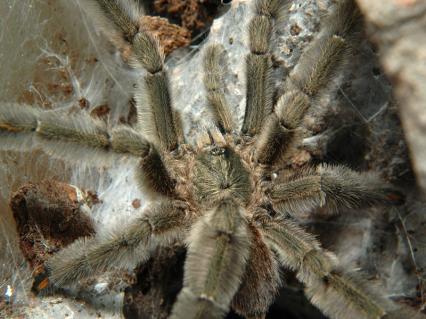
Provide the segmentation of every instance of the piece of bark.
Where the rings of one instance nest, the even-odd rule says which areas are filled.
[[[191,0],[155,0],[152,4],[148,5],[148,9],[154,13],[167,18],[172,22],[177,24],[190,31],[193,38],[208,29],[211,25],[213,20],[217,15],[220,8],[220,1],[210,0],[205,1]]]
[[[167,19],[156,16],[143,16],[141,19],[141,24],[143,29],[157,36],[161,44],[161,46],[164,51],[165,55],[168,55],[176,49],[182,47],[188,46],[191,41],[191,33],[185,28],[169,22]]]
[[[95,232],[92,219],[88,214],[89,206],[92,200],[88,197],[80,190],[74,186],[53,180],[46,180],[39,183],[34,183],[30,182],[24,185],[16,192],[11,195],[10,205],[16,224],[17,230],[19,237],[19,246],[24,256],[29,263],[32,269],[36,269],[40,267],[50,255],[73,242],[78,238],[93,235]]]

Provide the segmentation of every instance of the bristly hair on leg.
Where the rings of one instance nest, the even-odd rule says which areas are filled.
[[[94,23],[96,28],[105,34],[110,41],[112,41],[117,48],[122,48],[132,44],[133,38],[139,30],[140,26],[140,17],[144,14],[142,8],[133,0],[79,0],[79,4],[81,4],[88,16]]]
[[[135,96],[137,102],[138,118],[138,129],[157,142],[161,148],[167,151],[174,151],[178,146],[177,127],[181,124],[176,124],[177,120],[174,116],[168,78],[164,65],[164,54],[156,37],[144,31],[140,23],[142,12],[133,0],[120,0],[116,1],[104,0],[84,0],[89,13],[93,13],[100,29],[112,38],[119,49],[123,43],[132,49],[129,61],[131,66],[144,69],[148,72],[140,80]],[[112,21],[114,25],[108,24],[108,21]]]
[[[362,24],[362,18],[359,10],[354,1],[340,1],[336,5],[333,12],[326,20],[324,29],[303,54],[293,71],[291,72],[289,80],[286,85],[288,90],[295,87],[303,92],[312,98],[316,98],[323,90],[328,88],[337,72],[344,66],[353,50],[357,32]]]
[[[348,59],[353,47],[350,41],[355,38],[354,34],[361,24],[361,18],[359,10],[353,1],[341,1],[336,6],[333,13],[326,20],[325,28],[303,54],[290,76],[285,85],[285,92],[278,100],[274,111],[265,122],[265,127],[257,142],[257,159],[261,164],[272,165],[289,156],[301,138],[299,127],[303,118],[311,105],[311,99],[315,99],[329,87],[332,80]]]
[[[263,233],[271,247],[277,254],[282,264],[297,271],[297,278],[305,284],[307,295],[318,308],[332,319],[344,319],[363,318],[374,319],[383,318],[389,306],[389,302],[379,297],[379,293],[371,291],[364,285],[362,280],[357,280],[346,274],[342,274],[337,268],[337,262],[334,255],[322,249],[317,241],[301,228],[287,219],[282,219],[272,221],[263,225]]]
[[[182,240],[187,230],[189,219],[185,211],[186,207],[181,201],[167,201],[151,206],[145,211],[143,215],[135,219],[129,226],[104,234],[98,234],[96,238],[78,240],[62,251],[53,256],[46,264],[46,272],[50,285],[60,287],[93,275],[99,272],[109,270],[114,268],[129,269],[136,267],[137,263],[144,261],[151,255],[153,248],[160,246],[166,246],[176,240]],[[41,291],[43,287],[34,287],[35,291]]]
[[[404,202],[404,198],[401,192],[394,187],[385,183],[375,174],[369,172],[363,173],[356,172],[343,166],[320,165],[315,168],[309,168],[296,173],[282,174],[278,177],[271,191],[270,196],[274,206],[278,211],[295,216],[315,208],[325,207],[328,215],[336,214],[340,208],[363,208],[378,205],[399,205]]]
[[[254,16],[249,23],[249,44],[250,52],[246,58],[246,108],[241,132],[246,135],[252,136],[258,133],[265,118],[272,112],[273,104],[272,65],[270,50],[270,42],[276,18],[284,15],[281,13],[286,11],[288,1],[284,0],[280,0],[267,1],[263,0],[261,1],[256,1],[254,5]]]
[[[204,75],[203,79],[205,88],[207,93],[207,100],[209,109],[213,115],[213,119],[217,127],[224,133],[229,133],[235,129],[230,110],[225,94],[223,71],[225,61],[224,57],[225,53],[223,46],[215,44],[217,45],[209,45],[205,50],[203,57]]]
[[[175,319],[186,318],[222,318],[229,310],[231,301],[238,289],[244,272],[249,254],[250,245],[247,226],[240,207],[231,198],[222,202],[215,208],[208,212],[195,223],[187,240],[189,245],[187,258],[185,262],[184,279],[184,285],[173,308],[171,318]]]

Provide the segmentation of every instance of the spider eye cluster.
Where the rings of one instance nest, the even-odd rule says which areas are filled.
[[[248,201],[251,191],[251,186],[249,177],[249,173],[243,165],[239,156],[234,150],[230,148],[213,145],[199,154],[196,159],[193,172],[193,178],[194,192],[201,203],[216,203],[224,198],[231,197],[235,199],[239,199],[244,203]]]
[[[224,147],[214,146],[209,150],[211,151],[209,151],[211,155],[216,156],[224,155],[226,151],[226,149]]]

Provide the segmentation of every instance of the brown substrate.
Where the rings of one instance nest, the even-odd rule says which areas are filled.
[[[10,200],[10,204],[16,224],[19,237],[19,242],[20,248],[24,256],[29,263],[32,269],[36,269],[41,266],[48,257],[63,247],[71,243],[79,237],[92,236],[95,232],[92,220],[82,209],[87,200],[79,198],[76,188],[67,184],[52,180],[46,180],[39,183],[35,183],[29,182],[21,187],[17,192],[13,193]]]
[[[193,38],[205,31],[209,28],[213,20],[218,14],[220,7],[220,1],[209,0],[205,1],[191,0],[155,0],[148,5],[148,10],[153,14],[157,14],[166,18],[173,23],[177,24],[190,31]]]
[[[169,22],[167,19],[156,16],[142,16],[142,28],[147,31],[157,36],[163,49],[165,54],[168,55],[177,48],[184,47],[190,44],[191,40],[191,34],[188,29]]]

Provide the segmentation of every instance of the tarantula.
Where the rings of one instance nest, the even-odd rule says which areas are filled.
[[[394,205],[402,198],[394,188],[368,173],[359,173],[342,166],[319,165],[308,169],[288,169],[284,162],[301,140],[300,127],[304,116],[315,101],[327,88],[348,57],[361,24],[360,13],[353,0],[340,0],[326,20],[321,34],[311,44],[285,82],[284,93],[274,101],[270,44],[275,26],[285,15],[289,0],[253,0],[254,14],[248,25],[250,51],[246,58],[246,107],[242,127],[239,131],[232,118],[224,89],[222,65],[225,50],[219,45],[210,45],[204,52],[204,81],[208,104],[215,126],[202,133],[193,147],[185,143],[179,112],[173,108],[163,54],[156,38],[144,31],[139,24],[140,12],[133,0],[86,0],[89,12],[95,17],[99,27],[118,45],[132,48],[131,66],[146,69],[140,79],[136,95],[138,124],[133,127],[121,125],[108,132],[104,124],[85,113],[69,115],[22,105],[0,105],[0,130],[3,135],[35,134],[39,140],[82,146],[96,151],[122,153],[138,158],[137,178],[143,191],[148,191],[154,200],[132,223],[105,237],[77,241],[49,259],[43,272],[36,277],[33,288],[37,293],[49,286],[62,286],[113,267],[126,267],[146,261],[156,247],[167,246],[177,241],[186,242],[188,251],[184,269],[184,283],[172,311],[171,318],[223,318],[231,308],[246,318],[264,318],[280,284],[279,267],[292,270],[305,287],[306,295],[329,318],[404,318],[415,315],[383,299],[366,287],[365,283],[341,269],[335,256],[321,247],[318,241],[297,224],[293,214],[317,207],[325,207],[333,212],[340,207],[357,208],[381,204]]]

